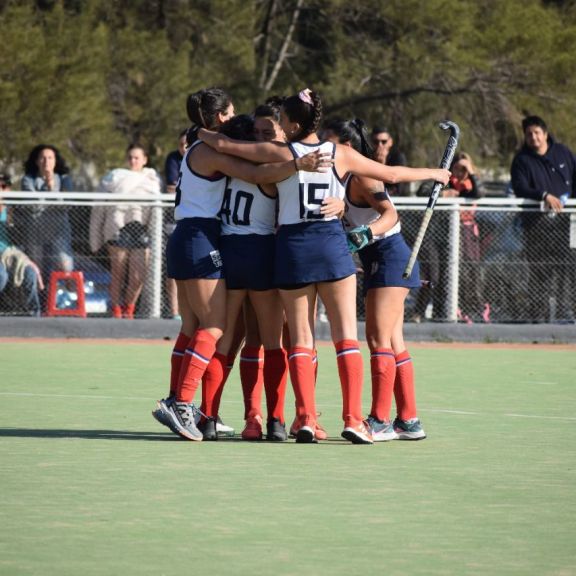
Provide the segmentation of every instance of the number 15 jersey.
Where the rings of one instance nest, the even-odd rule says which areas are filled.
[[[345,195],[345,186],[336,173],[334,167],[326,172],[309,172],[301,171],[296,173],[284,181],[277,183],[279,198],[279,208],[278,221],[279,225],[285,225],[326,220],[336,220],[337,216],[327,217],[320,213],[320,208],[325,198],[332,197],[343,199]],[[296,159],[316,150],[320,150],[325,153],[329,153],[334,158],[336,147],[332,142],[324,142],[311,144],[299,142],[289,143],[290,150]]]

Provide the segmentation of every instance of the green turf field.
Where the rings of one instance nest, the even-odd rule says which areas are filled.
[[[528,349],[414,348],[420,415],[429,437],[426,441],[354,446],[340,440],[340,393],[332,347],[321,347],[317,402],[331,439],[318,445],[247,443],[236,440],[200,444],[179,440],[150,417],[156,398],[165,395],[171,344],[82,343],[1,343],[0,355],[0,575],[82,576],[99,575],[298,575],[572,575],[576,574],[576,350]],[[241,431],[242,411],[239,378],[235,368],[223,397],[222,417]],[[291,421],[293,400],[290,392],[287,404]]]

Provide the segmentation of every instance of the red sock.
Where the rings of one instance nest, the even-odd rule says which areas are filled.
[[[340,379],[343,399],[343,409],[342,416],[346,426],[354,426],[363,421],[362,407],[363,363],[358,341],[356,340],[343,340],[335,344],[337,356],[338,371]]]
[[[177,392],[180,370],[185,354],[186,348],[191,338],[183,333],[180,332],[176,340],[174,347],[172,351],[171,362],[170,387],[170,396],[175,396]]]
[[[314,365],[314,376],[315,386],[317,382],[318,368],[318,356],[316,348],[314,351],[313,363]]]
[[[267,413],[268,419],[277,418],[283,423],[285,422],[284,415],[284,402],[287,382],[288,370],[288,365],[286,351],[282,348],[264,351],[264,384],[266,395]]]
[[[244,420],[251,416],[261,415],[261,404],[262,392],[264,384],[264,355],[262,347],[244,346],[240,354],[240,373],[245,409]]]
[[[182,362],[177,393],[177,401],[190,403],[194,400],[195,393],[202,379],[202,377],[211,359],[215,352],[217,339],[204,329],[198,329],[191,339]]]
[[[218,352],[215,352],[207,367],[202,379],[202,402],[200,410],[208,417],[217,417],[220,401],[224,387],[229,371],[227,370],[228,360],[227,356]]]
[[[292,384],[294,391],[296,403],[296,411],[298,416],[311,415],[314,419],[316,416],[315,396],[314,383],[314,367],[313,362],[314,350],[301,347],[293,347],[289,352],[288,359],[289,371]]]
[[[393,350],[385,348],[376,348],[371,351],[371,357],[372,401],[370,414],[379,420],[384,421],[389,421],[396,373],[396,362]]]
[[[398,417],[403,420],[408,420],[417,417],[417,413],[415,395],[415,384],[414,369],[412,361],[407,349],[396,356],[396,375],[394,385],[394,395],[395,395]]]
[[[221,400],[223,390],[234,364],[235,359],[235,355],[230,355],[226,357],[226,365],[224,370],[223,381],[222,385],[219,389],[214,399],[214,403],[216,414],[219,414],[219,408]]]

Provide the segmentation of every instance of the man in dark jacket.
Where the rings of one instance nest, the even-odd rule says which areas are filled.
[[[525,143],[514,158],[511,168],[512,186],[516,197],[533,199],[543,203],[544,211],[531,211],[522,215],[525,235],[525,254],[529,267],[530,318],[533,322],[554,321],[574,321],[573,294],[574,278],[576,274],[576,247],[570,247],[570,215],[562,213],[565,202],[570,198],[576,197],[576,158],[569,148],[557,142],[549,135],[546,123],[539,116],[528,116],[522,122]]]

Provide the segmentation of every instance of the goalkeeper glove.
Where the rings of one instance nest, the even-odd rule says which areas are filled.
[[[347,234],[347,241],[350,252],[354,253],[360,250],[366,246],[372,241],[373,237],[371,229],[367,225],[363,225],[350,230]]]

